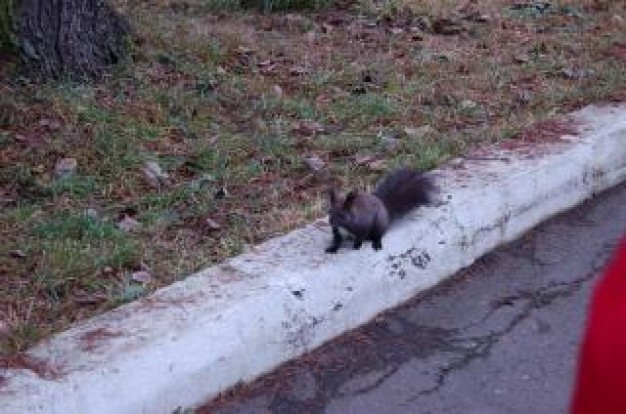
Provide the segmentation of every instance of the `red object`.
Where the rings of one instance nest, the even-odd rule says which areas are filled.
[[[571,414],[626,414],[626,238],[624,238],[594,290],[586,328],[579,356],[578,371],[571,406]]]

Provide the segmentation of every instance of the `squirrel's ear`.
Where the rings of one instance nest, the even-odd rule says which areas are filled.
[[[355,190],[352,190],[347,194],[344,202],[343,205],[344,208],[349,209],[356,198],[358,194],[359,193]]]

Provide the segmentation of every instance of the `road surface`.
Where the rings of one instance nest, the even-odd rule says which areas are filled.
[[[238,414],[249,413],[338,413],[501,414],[550,414],[567,412],[572,385],[578,346],[591,290],[596,279],[622,235],[626,235],[626,185],[621,185],[572,210],[545,223],[518,240],[489,254],[448,281],[412,300],[404,306],[382,315],[369,324],[337,339],[249,385],[239,387],[199,410],[200,413]]]

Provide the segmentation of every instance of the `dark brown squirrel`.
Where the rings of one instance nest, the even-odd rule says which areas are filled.
[[[343,199],[338,196],[335,189],[329,190],[330,205],[329,214],[329,221],[332,227],[333,237],[331,245],[326,249],[326,253],[336,253],[343,242],[343,237],[339,228],[346,230],[354,237],[353,249],[359,249],[365,241],[371,241],[374,250],[382,250],[382,238],[388,229],[392,221],[400,218],[416,207],[429,204],[432,200],[435,187],[430,177],[420,172],[405,168],[401,168],[391,173],[380,183],[372,194],[350,191]]]

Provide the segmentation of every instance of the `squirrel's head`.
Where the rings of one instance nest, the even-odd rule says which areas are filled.
[[[329,221],[332,227],[348,227],[353,220],[352,206],[358,194],[355,190],[349,192],[344,198],[338,196],[335,189],[330,189],[328,193],[329,195]]]

